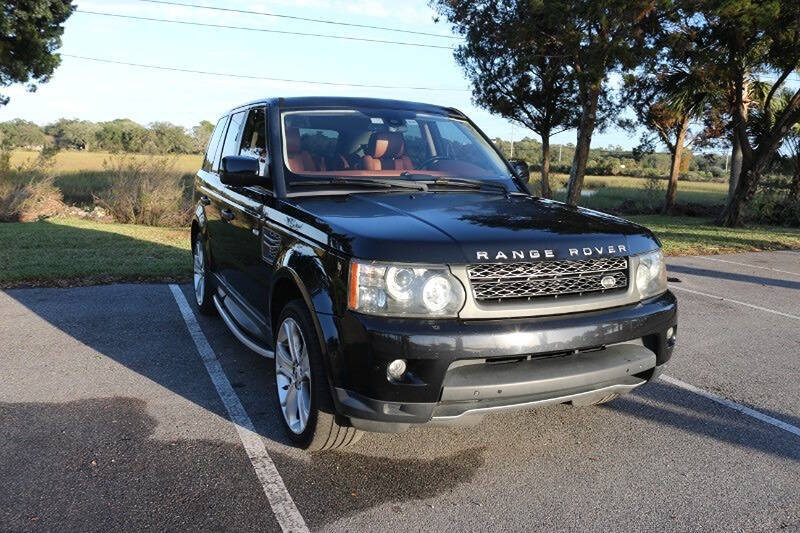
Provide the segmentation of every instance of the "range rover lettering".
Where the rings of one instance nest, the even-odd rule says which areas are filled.
[[[531,196],[525,163],[506,160],[476,126],[457,109],[402,101],[336,97],[270,98],[236,107],[219,118],[194,184],[195,215],[191,231],[196,302],[202,313],[217,313],[245,347],[274,360],[274,392],[286,432],[295,445],[311,450],[339,448],[357,441],[364,431],[397,432],[419,424],[477,423],[486,413],[560,403],[587,405],[606,402],[657,377],[671,357],[677,334],[677,301],[667,289],[665,266],[658,239],[648,229],[612,216]]]

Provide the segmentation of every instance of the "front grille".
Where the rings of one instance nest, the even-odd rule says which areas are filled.
[[[620,292],[628,289],[628,260],[625,256],[596,259],[549,261],[526,263],[501,263],[471,265],[466,268],[475,299],[479,301],[494,301],[498,302],[521,299],[554,298],[563,295],[581,295],[588,293]],[[615,280],[612,286],[607,279],[605,287],[601,281],[608,276]]]

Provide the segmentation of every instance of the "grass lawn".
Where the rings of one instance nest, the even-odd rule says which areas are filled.
[[[790,249],[800,249],[800,229],[784,228],[768,226],[752,226],[744,228],[724,228],[713,225],[713,220],[690,217],[675,217],[658,215],[628,217],[632,220],[649,228],[661,239],[664,250],[667,255],[706,255],[752,251]]]
[[[191,259],[188,228],[159,228],[133,225],[111,224],[72,218],[58,218],[40,222],[0,224],[0,287],[27,286],[33,285],[66,286],[124,281],[147,281],[188,280],[191,273]],[[747,251],[800,248],[800,229],[761,227],[730,229],[713,226],[710,220],[687,217],[653,216],[631,217],[634,221],[649,227],[661,238],[666,254],[673,255],[713,254]]]
[[[191,273],[191,259],[188,229],[179,229],[103,223],[75,218],[59,218],[45,221],[26,223],[0,223],[0,287],[39,285],[66,286],[124,281],[147,281],[188,280]]]

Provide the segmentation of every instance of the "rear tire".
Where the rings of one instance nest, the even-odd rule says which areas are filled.
[[[195,299],[200,313],[206,315],[212,315],[216,314],[216,309],[213,302],[213,289],[209,266],[209,262],[203,237],[199,233],[195,238],[192,244],[193,260],[193,287],[195,295]]]
[[[309,311],[301,300],[293,300],[284,307],[277,322],[278,326],[275,332],[275,387],[284,430],[293,444],[310,452],[343,448],[355,443],[362,437],[363,432],[338,423],[325,372],[318,340]]]

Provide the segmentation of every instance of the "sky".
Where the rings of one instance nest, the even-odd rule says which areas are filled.
[[[430,88],[437,90],[382,89],[330,86],[235,78],[155,70],[65,57],[50,81],[31,94],[19,85],[0,90],[11,98],[9,105],[0,108],[0,122],[20,117],[43,125],[62,117],[101,121],[127,117],[144,124],[165,120],[188,128],[205,119],[214,122],[223,111],[241,103],[269,96],[332,95],[380,97],[419,101],[455,107],[469,115],[490,137],[512,138],[511,123],[472,104],[468,83],[454,59],[452,50],[193,26],[109,17],[77,12],[67,21],[60,53],[95,58],[183,69],[289,79]],[[424,0],[225,0],[182,0],[189,3],[396,28],[453,36],[446,22],[434,23],[435,13]],[[447,46],[459,43],[452,39],[316,23],[249,14],[232,13],[150,3],[140,0],[81,0],[77,2],[80,10],[297,32],[316,33]],[[628,149],[638,144],[638,135],[613,129],[595,133],[592,146],[620,145]],[[554,135],[552,143],[575,143],[575,130]],[[537,135],[518,126],[513,129],[514,139]]]

